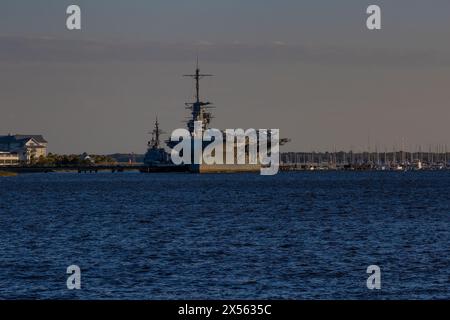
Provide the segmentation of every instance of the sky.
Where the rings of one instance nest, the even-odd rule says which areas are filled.
[[[343,0],[339,1],[309,0],[226,0],[144,0],[70,0],[3,0],[0,4],[0,133],[42,134],[49,142],[49,151],[59,153],[144,153],[156,115],[166,133],[181,127],[188,112],[183,103],[192,100],[194,84],[181,75],[194,72],[196,55],[199,55],[201,71],[215,75],[201,83],[201,97],[214,103],[212,128],[279,128],[281,136],[292,140],[282,151],[360,150],[377,145],[380,150],[404,147],[412,150],[438,144],[450,146],[450,40],[450,0],[405,0],[387,1]],[[80,5],[82,12],[82,31],[66,30],[66,7],[71,4]],[[372,4],[380,5],[382,12],[382,30],[370,31],[366,28],[366,8]]]

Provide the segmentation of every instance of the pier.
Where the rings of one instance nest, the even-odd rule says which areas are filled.
[[[90,173],[97,173],[101,171],[106,171],[114,173],[119,172],[117,173],[128,171],[139,171],[147,168],[139,165],[81,165],[66,165],[64,166],[14,166],[2,167],[3,171],[19,173],[39,173],[62,172],[67,172]]]
[[[188,166],[156,166],[134,165],[67,165],[63,166],[6,166],[1,168],[2,172],[21,173],[40,173],[63,172],[93,173],[104,172],[118,173],[125,172],[133,172],[152,173],[175,172],[189,172]]]

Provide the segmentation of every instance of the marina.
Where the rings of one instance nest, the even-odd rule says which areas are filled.
[[[395,170],[399,171],[410,170],[446,170],[450,169],[450,153],[445,151],[437,152],[411,152],[401,151],[385,152],[381,153],[377,152],[366,152],[341,151],[337,152],[292,152],[284,153],[280,156],[283,170],[379,170],[386,171]]]

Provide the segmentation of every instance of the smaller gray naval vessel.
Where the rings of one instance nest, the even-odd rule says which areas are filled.
[[[159,123],[157,117],[156,119],[154,129],[150,133],[152,137],[148,144],[148,148],[144,158],[144,167],[140,171],[144,173],[161,172],[184,172],[188,171],[188,166],[178,166],[173,164],[170,159],[170,155],[161,144],[160,137],[164,133],[159,127]]]
[[[153,166],[162,164],[166,164],[170,163],[170,161],[167,153],[161,145],[160,139],[160,135],[164,133],[159,127],[158,117],[156,118],[155,125],[154,129],[150,133],[152,137],[148,144],[148,148],[144,158],[144,164],[148,166]]]

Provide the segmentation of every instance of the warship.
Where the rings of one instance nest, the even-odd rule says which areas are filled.
[[[156,117],[154,129],[150,132],[151,136],[151,139],[148,143],[148,148],[145,154],[144,159],[144,167],[139,170],[143,173],[164,172],[187,172],[189,168],[183,165],[175,165],[171,162],[169,153],[165,149],[162,145],[160,137],[164,132],[159,127],[158,117]]]
[[[247,163],[238,165],[237,161],[233,164],[204,164],[206,163],[195,164],[191,160],[191,164],[183,165],[175,165],[171,160],[170,154],[171,150],[178,142],[169,140],[164,141],[168,150],[166,150],[160,141],[160,137],[163,132],[159,127],[159,123],[157,119],[152,133],[152,138],[148,145],[148,149],[144,159],[145,169],[141,170],[143,172],[166,171],[187,171],[197,173],[222,173],[245,172],[259,172],[261,168],[260,162],[253,164]],[[197,63],[195,73],[184,75],[184,77],[189,77],[194,79],[195,83],[195,91],[194,102],[185,102],[185,108],[190,111],[190,115],[187,119],[186,124],[187,130],[193,138],[200,123],[202,132],[210,128],[210,124],[213,117],[210,109],[214,108],[213,103],[206,101],[202,101],[200,94],[200,80],[205,77],[210,77],[214,75],[201,73],[197,58]],[[245,158],[248,159],[248,151],[251,143],[247,140],[245,143]],[[280,145],[285,144],[290,139],[280,139]],[[203,149],[212,142],[203,141]],[[224,131],[222,131],[224,146],[226,141],[226,136]],[[237,148],[235,144],[235,149],[234,156],[236,161]],[[224,160],[225,158],[225,147],[224,149]]]
[[[144,160],[144,164],[148,166],[152,166],[165,165],[170,163],[170,159],[168,154],[165,149],[161,146],[160,137],[164,132],[159,128],[158,118],[156,117],[155,125],[154,130],[150,132],[151,136],[151,139],[148,143],[148,149],[145,155]]]

